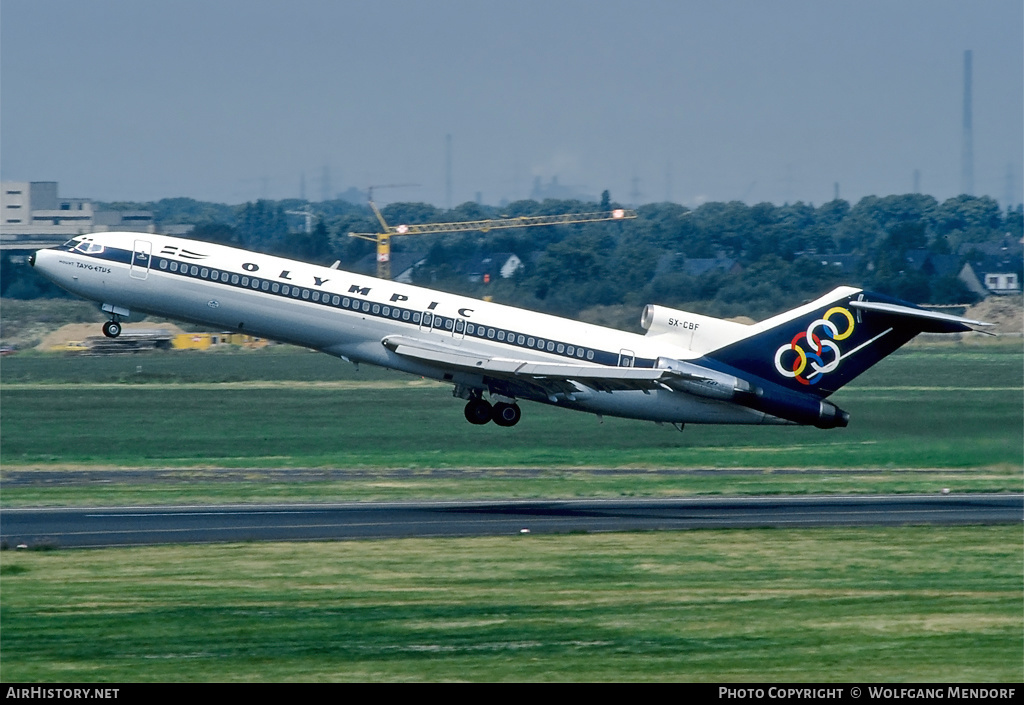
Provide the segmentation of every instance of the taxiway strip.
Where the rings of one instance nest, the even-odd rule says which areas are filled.
[[[956,525],[1024,522],[1024,494],[966,494],[950,495],[827,496],[598,500],[553,500],[266,505],[8,509],[0,512],[0,540],[8,547],[92,547],[208,542],[345,540],[417,537],[507,535],[523,533],[555,533],[776,527],[881,526],[925,524]]]

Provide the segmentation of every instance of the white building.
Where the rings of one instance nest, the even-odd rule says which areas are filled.
[[[30,182],[0,181],[0,249],[27,249],[46,245],[52,242],[62,242],[78,234],[116,230],[155,233],[154,213],[147,211],[95,211],[91,199],[58,197],[58,182]]]

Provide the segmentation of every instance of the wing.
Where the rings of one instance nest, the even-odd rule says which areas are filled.
[[[559,394],[570,395],[581,391],[581,386],[597,391],[634,390],[648,391],[665,387],[663,380],[677,377],[678,373],[666,369],[615,367],[538,362],[493,356],[439,343],[401,336],[388,336],[381,341],[384,346],[398,355],[441,366],[466,371],[509,382],[520,387],[524,386],[549,397]]]

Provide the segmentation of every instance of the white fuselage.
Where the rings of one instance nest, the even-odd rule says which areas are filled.
[[[382,339],[396,335],[494,357],[543,362],[616,367],[654,367],[659,357],[690,361],[699,355],[662,336],[643,336],[489,302],[220,245],[153,234],[131,233],[99,233],[79,238],[78,248],[38,250],[33,267],[74,294],[115,307],[193,322],[304,346],[352,361],[380,366],[476,389],[488,390],[487,376],[400,356],[382,344]],[[520,397],[594,413],[673,423],[782,423],[780,419],[749,408],[666,389],[599,391],[578,384],[579,393],[557,399],[521,393]]]

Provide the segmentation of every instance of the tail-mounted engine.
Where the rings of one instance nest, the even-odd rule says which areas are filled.
[[[745,380],[736,376],[714,370],[695,364],[660,356],[657,361],[657,368],[671,370],[677,375],[663,379],[664,384],[676,390],[707,398],[728,401],[737,401],[739,397],[757,395],[758,389]]]
[[[823,429],[847,426],[850,415],[828,401],[812,395],[798,393],[766,380],[756,378],[752,381],[723,370],[713,369],[699,364],[662,357],[657,359],[657,368],[674,371],[674,376],[663,378],[662,383],[673,389],[702,397],[735,403],[799,424],[813,425]]]
[[[672,344],[700,353],[705,353],[741,339],[750,334],[749,327],[744,324],[649,304],[644,309],[641,320],[641,325],[648,337],[665,335],[670,337]]]

